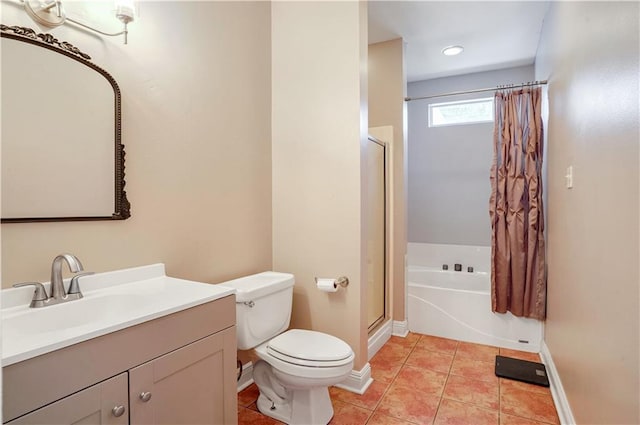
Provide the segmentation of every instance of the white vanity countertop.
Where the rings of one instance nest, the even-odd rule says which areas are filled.
[[[174,278],[166,276],[164,263],[84,276],[79,281],[83,295],[82,299],[40,308],[28,308],[35,288],[29,287],[7,289],[2,291],[2,367],[65,347],[173,313],[231,295],[235,292],[232,288]],[[64,287],[68,287],[67,279]]]

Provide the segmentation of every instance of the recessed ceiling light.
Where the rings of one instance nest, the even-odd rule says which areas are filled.
[[[452,46],[448,46],[441,50],[444,55],[451,56],[457,55],[464,51],[463,47],[459,45],[456,45]]]

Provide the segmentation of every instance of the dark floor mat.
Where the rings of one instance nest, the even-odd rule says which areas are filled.
[[[512,358],[497,355],[495,363],[495,372],[496,376],[542,386],[549,387],[549,382],[546,370],[544,364]]]

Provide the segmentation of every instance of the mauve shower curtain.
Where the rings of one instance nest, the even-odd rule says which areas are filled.
[[[525,88],[520,90],[502,91],[495,93],[494,157],[490,177],[492,190],[490,200],[490,217],[492,229],[491,271],[492,285],[492,311],[502,313],[510,311],[517,316],[544,320],[546,313],[546,279],[543,206],[542,197],[542,166],[543,138],[541,112],[541,88]]]

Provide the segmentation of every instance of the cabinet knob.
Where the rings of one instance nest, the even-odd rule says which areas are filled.
[[[126,409],[125,408],[123,405],[117,405],[119,406],[115,406],[112,410],[112,414],[116,417],[119,417],[123,415],[124,414]]]
[[[141,400],[144,402],[148,402],[151,398],[152,395],[151,392],[141,392],[139,396],[140,400]]]

